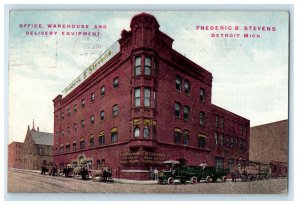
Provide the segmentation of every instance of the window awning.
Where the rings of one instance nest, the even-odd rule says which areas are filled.
[[[144,119],[144,125],[151,125],[152,123],[151,124],[151,119]]]
[[[66,146],[71,144],[68,142],[67,141]]]
[[[85,140],[83,136],[80,140],[80,142],[84,141]]]
[[[175,128],[175,132],[177,132],[182,133],[181,129],[177,128]]]
[[[118,131],[118,129],[119,128],[115,127],[113,128],[112,128],[111,132],[114,133]]]
[[[137,125],[141,124],[140,119],[134,119],[133,121],[133,125]]]
[[[198,134],[199,139],[200,137],[207,138],[206,136],[202,134]]]
[[[104,131],[101,131],[99,134],[99,136],[104,136]]]
[[[90,137],[91,139],[94,138],[94,135],[91,135]]]
[[[60,147],[63,147],[65,145],[61,144]]]
[[[76,143],[76,140],[74,140],[73,143]]]
[[[191,134],[189,132],[189,131],[184,130],[184,134],[187,135]]]

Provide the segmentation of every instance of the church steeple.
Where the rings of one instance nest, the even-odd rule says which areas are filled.
[[[34,125],[34,118],[33,120],[33,125],[31,131],[36,131]]]

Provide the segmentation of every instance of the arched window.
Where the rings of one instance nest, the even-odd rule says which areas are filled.
[[[94,135],[91,135],[90,138],[90,147],[94,147]]]
[[[177,128],[175,128],[174,139],[174,141],[177,145],[181,140],[182,133],[181,129]]]
[[[76,151],[76,140],[74,140],[73,143],[73,151]]]
[[[85,139],[82,137],[80,141],[80,148],[81,150],[85,148]]]

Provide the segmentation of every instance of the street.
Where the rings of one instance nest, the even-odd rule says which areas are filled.
[[[188,184],[163,185],[157,184],[153,181],[147,181],[143,182],[137,181],[133,181],[129,182],[125,180],[117,180],[113,182],[106,183],[102,182],[96,182],[92,180],[82,181],[84,180],[76,180],[72,178],[59,177],[55,176],[43,175],[36,171],[22,170],[8,168],[8,192],[19,193],[29,193],[33,192],[38,193],[161,193],[170,193],[203,194],[287,194],[287,178],[282,178],[256,181],[252,182],[232,182],[229,179],[227,182],[207,183],[203,182],[196,184]]]

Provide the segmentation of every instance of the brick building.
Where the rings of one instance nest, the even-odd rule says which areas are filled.
[[[97,169],[104,165],[111,166],[117,177],[137,179],[147,179],[149,167],[159,167],[164,160],[177,159],[186,159],[188,164],[198,165],[204,160],[210,165],[222,167],[232,167],[239,159],[248,160],[249,129],[250,121],[215,105],[211,104],[212,80],[212,74],[179,53],[172,48],[173,39],[159,30],[159,25],[154,16],[143,13],[133,17],[130,25],[131,31],[122,30],[120,39],[90,66],[63,91],[63,95],[59,95],[53,100],[54,106],[54,144],[55,148],[54,161],[62,167],[68,163],[78,164],[84,160],[88,161],[90,168]]]
[[[252,161],[258,161],[256,162],[271,164],[272,168],[272,174],[279,176],[287,176],[288,160],[288,120],[279,121],[267,124],[251,127],[250,132],[250,136],[249,159]]]
[[[8,145],[8,166],[11,167],[23,169],[27,169],[36,170],[40,169],[41,165],[45,163],[53,162],[53,133],[40,132],[38,126],[36,131],[33,123],[32,129],[28,126],[27,132],[23,143],[19,142],[13,142]]]

